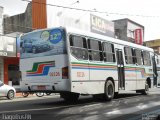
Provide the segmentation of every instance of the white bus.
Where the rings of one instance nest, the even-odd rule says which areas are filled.
[[[143,94],[147,94],[153,80],[153,62],[151,58],[154,57],[154,51],[150,48],[138,45],[128,42],[92,33],[79,31],[74,29],[66,28],[58,27],[60,28],[46,29],[35,31],[25,34],[21,38],[21,48],[20,69],[22,73],[22,83],[21,85],[22,91],[35,92],[41,91],[44,92],[49,92],[60,93],[61,97],[68,101],[71,100],[77,100],[80,95],[89,94],[93,95],[102,94],[106,100],[111,100],[116,94],[127,91],[134,91],[139,92]]]
[[[157,79],[157,83],[156,83],[158,88],[159,86],[160,88],[160,55],[156,55],[157,61],[157,67],[156,65],[157,69],[157,76],[158,74]]]

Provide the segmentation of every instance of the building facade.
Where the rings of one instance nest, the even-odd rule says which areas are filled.
[[[32,3],[29,3],[26,9],[25,13],[20,14],[13,16],[4,18],[4,33],[7,34],[15,32],[21,32],[23,33],[31,31],[36,29],[47,28],[58,27],[62,26],[63,27],[70,27],[80,29],[84,31],[88,31],[112,37],[114,37],[114,23],[105,19],[103,16],[101,16],[88,12],[84,11],[80,11],[71,9],[65,9],[63,8],[46,5],[47,4],[56,4],[55,1],[47,0],[32,0]],[[58,3],[61,4],[63,3]]]
[[[0,31],[0,43],[1,41],[0,48],[0,80],[1,80],[6,84],[7,84],[11,85],[17,89],[17,91],[20,90],[20,80],[21,74],[19,68],[19,53],[17,45],[21,43],[19,43],[17,42],[16,37],[23,33],[26,33],[36,29],[46,28],[47,27],[46,16],[46,11],[45,6],[46,8],[45,1],[47,0],[33,0],[33,3],[29,3],[27,7],[25,12],[17,15],[11,16],[5,16],[3,19],[3,6],[1,10],[1,6],[0,8]],[[44,4],[35,3],[38,1]]]
[[[159,55],[160,55],[160,39],[158,39],[154,40],[146,41],[145,44],[147,47],[153,48],[155,52]]]
[[[0,80],[4,81],[3,80],[4,76],[4,69],[3,71],[4,67],[4,64],[3,59],[0,55]],[[3,22],[3,7],[0,6],[0,35],[4,34],[3,33],[2,20]]]
[[[18,78],[17,75],[16,70],[13,74],[13,70],[16,66],[18,69],[19,63],[19,58],[17,56],[16,43],[17,45],[16,38],[14,37],[12,37],[4,34],[3,19],[3,7],[0,7],[0,80],[4,82],[5,84],[9,84],[9,80],[14,80],[11,83],[15,81],[16,82]],[[13,67],[11,69],[11,66],[15,66]],[[19,71],[17,68],[17,72]]]
[[[144,37],[144,26],[141,25],[127,18],[123,19],[115,20],[113,21],[115,25],[115,37],[119,39],[127,41],[138,44],[143,45]]]

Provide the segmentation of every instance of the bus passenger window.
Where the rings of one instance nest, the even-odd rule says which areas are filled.
[[[103,61],[102,47],[101,42],[97,40],[89,39],[88,38],[88,42],[89,54],[89,60],[98,61]]]
[[[83,47],[83,37],[75,36],[71,35],[70,38],[70,46],[81,47]]]
[[[151,61],[149,52],[145,51],[143,51],[143,59],[144,65],[151,66]]]
[[[103,49],[104,61],[107,62],[115,62],[115,56],[114,45],[109,43],[103,43]]]
[[[133,52],[133,48],[128,47],[124,47],[125,58],[126,64],[134,64],[134,60],[135,62]]]
[[[135,51],[137,62],[135,62],[139,65],[143,65],[142,54],[141,52],[143,51],[139,50],[136,49]]]
[[[88,60],[88,56],[87,43],[85,38],[80,36],[71,35],[70,38],[70,45],[71,47],[70,48],[71,54],[77,58],[78,59],[84,60]]]

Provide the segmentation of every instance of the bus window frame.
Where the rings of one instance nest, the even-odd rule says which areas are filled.
[[[86,42],[87,43],[87,38],[84,36],[73,34],[69,34],[69,44],[70,54],[72,54],[72,57],[73,55],[76,59],[80,60],[85,60],[86,61],[87,59],[87,62],[89,57],[88,52],[88,48],[87,50],[88,47],[88,43],[87,45],[86,43],[86,47],[85,49],[84,46],[84,38]],[[80,58],[76,56],[76,55],[72,53],[72,49],[74,48],[77,49],[81,49],[82,51],[82,49],[87,51],[87,57],[88,58],[84,59],[81,57]],[[81,37],[82,39],[82,47],[80,47],[74,46],[73,40],[72,43],[73,43],[71,47],[71,43],[70,45],[71,41],[71,37],[75,37],[73,36],[77,37]]]

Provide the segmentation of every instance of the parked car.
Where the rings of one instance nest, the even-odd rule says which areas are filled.
[[[51,50],[51,46],[49,42],[47,41],[41,40],[31,39],[27,39],[23,41],[22,46],[22,50],[25,54],[25,52],[30,52],[35,54],[36,53],[44,52],[47,51]]]
[[[9,99],[13,99],[15,96],[16,92],[15,88],[14,88],[11,86],[4,84],[1,80],[0,82],[0,97],[7,97]]]

